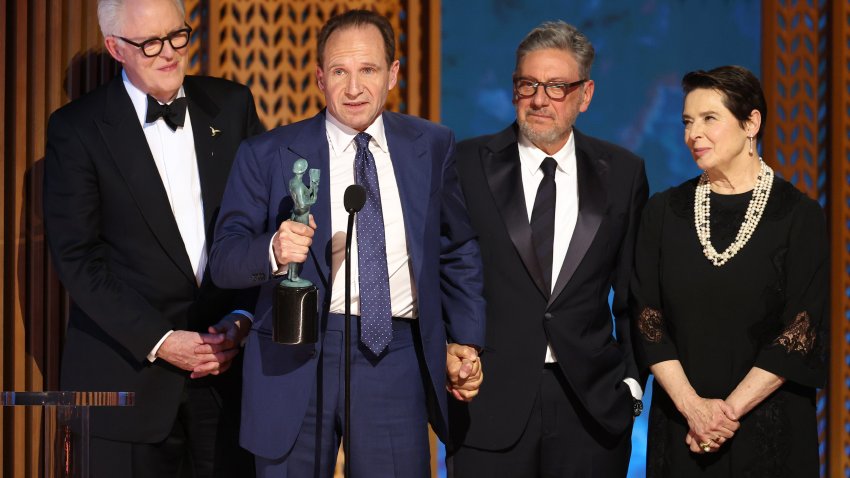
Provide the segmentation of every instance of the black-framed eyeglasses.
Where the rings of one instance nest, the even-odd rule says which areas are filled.
[[[150,38],[139,43],[126,38],[116,35],[116,37],[131,45],[139,48],[146,57],[157,57],[161,52],[165,41],[168,41],[172,48],[176,50],[184,48],[188,45],[191,35],[192,29],[189,25],[184,23],[185,27],[170,33],[164,37],[158,38]]]
[[[539,86],[543,86],[544,90],[548,97],[554,100],[559,100],[565,98],[570,92],[574,88],[588,81],[587,78],[573,82],[538,82],[523,78],[515,79],[514,86],[516,94],[521,98],[527,98],[535,95]]]

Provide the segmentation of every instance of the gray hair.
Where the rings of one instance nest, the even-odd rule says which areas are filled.
[[[516,52],[516,59],[515,72],[518,71],[521,60],[528,54],[534,51],[546,49],[562,50],[571,53],[578,63],[580,79],[588,79],[595,54],[595,51],[589,39],[574,26],[559,20],[542,23],[526,35],[519,45]]]
[[[122,16],[125,0],[98,0],[97,13],[100,30],[104,37],[121,33],[122,23]],[[183,18],[185,18],[185,8],[183,0],[172,0]]]

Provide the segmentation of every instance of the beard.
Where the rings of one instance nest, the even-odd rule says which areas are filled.
[[[527,121],[518,119],[517,121],[521,134],[531,142],[538,147],[551,145],[563,142],[569,137],[572,127],[568,126],[563,128],[559,125],[555,124],[543,130],[537,129]]]

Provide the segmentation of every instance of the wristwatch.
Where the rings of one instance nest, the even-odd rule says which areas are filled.
[[[640,416],[643,410],[643,405],[642,400],[636,399],[633,398],[633,413],[634,417],[636,417]]]

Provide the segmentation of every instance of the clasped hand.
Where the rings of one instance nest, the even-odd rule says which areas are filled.
[[[469,402],[477,395],[483,379],[483,372],[477,350],[472,346],[450,343],[447,347],[447,361],[446,365],[447,375],[446,389],[455,399],[465,402]]]
[[[240,314],[229,314],[216,324],[208,328],[208,334],[182,330],[176,330],[167,337],[157,352],[157,357],[167,361],[177,367],[191,372],[190,378],[199,378],[209,375],[217,375],[226,371],[240,350],[241,342],[250,329],[250,319]]]
[[[734,412],[731,406],[721,399],[707,399],[700,397],[695,397],[685,409],[683,414],[689,426],[689,431],[685,438],[685,442],[692,452],[700,454],[716,451],[727,441],[732,438],[740,426],[739,419]]]

